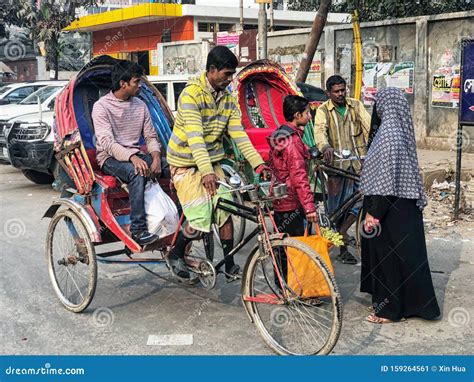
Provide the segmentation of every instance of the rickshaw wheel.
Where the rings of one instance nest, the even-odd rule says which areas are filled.
[[[284,281],[285,295],[281,290],[275,276],[275,263],[269,253],[261,253],[258,244],[252,249],[247,260],[242,280],[242,298],[252,321],[265,342],[272,350],[281,355],[320,355],[329,354],[336,344],[342,328],[342,300],[334,276],[323,259],[316,251],[307,245],[293,238],[271,240],[272,252],[277,256],[289,256],[292,251],[296,251],[300,264],[308,264],[303,268],[298,268],[295,263],[287,266],[288,275],[292,269],[294,283],[297,287],[298,280],[304,280],[305,286],[319,285],[321,292],[311,297],[306,297],[292,289],[289,285],[289,281]],[[311,280],[305,279],[304,273],[308,269],[317,269]],[[278,264],[280,275],[284,273],[283,268]]]
[[[94,247],[87,231],[79,216],[70,210],[65,209],[57,212],[53,217],[48,228],[46,252],[49,274],[56,294],[66,309],[76,313],[84,311],[92,300],[95,292],[97,280],[97,262]]]

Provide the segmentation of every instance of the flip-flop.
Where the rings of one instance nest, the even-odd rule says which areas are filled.
[[[373,313],[366,317],[366,321],[367,321],[374,324],[390,324],[402,322],[407,320],[404,318],[398,321],[393,321],[389,319],[381,317],[376,316],[375,313]]]

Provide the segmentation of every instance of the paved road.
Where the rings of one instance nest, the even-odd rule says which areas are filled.
[[[73,314],[63,309],[53,292],[47,272],[44,248],[48,219],[41,220],[41,216],[58,194],[48,186],[35,185],[24,178],[21,173],[7,165],[0,165],[0,332],[2,336],[0,351],[4,354],[271,354],[248,319],[238,298],[239,284],[227,284],[221,279],[214,291],[208,292],[200,288],[184,288],[165,281],[135,266],[111,265],[99,265],[99,280],[95,297],[89,308],[81,314]],[[474,347],[472,334],[474,315],[472,304],[474,249],[473,226],[459,232],[449,232],[443,237],[428,236],[431,268],[438,298],[444,313],[443,319],[437,322],[414,320],[399,324],[379,326],[364,322],[365,308],[370,302],[367,296],[358,292],[359,267],[335,263],[336,276],[344,301],[344,326],[339,342],[334,350],[334,354],[459,354],[471,352]],[[173,346],[146,345],[149,335],[192,334],[193,345]],[[240,256],[238,262],[243,263],[246,257]]]

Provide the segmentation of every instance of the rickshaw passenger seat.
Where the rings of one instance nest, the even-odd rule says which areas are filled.
[[[109,188],[116,188],[117,186],[117,181],[115,177],[113,176],[107,175],[102,172],[96,160],[96,150],[94,149],[87,149],[86,151],[93,170],[97,178],[98,178],[105,183],[108,187]]]
[[[94,149],[87,149],[86,151],[93,170],[97,177],[101,179],[108,187],[109,188],[115,188],[118,186],[116,177],[109,175],[104,174],[97,163],[96,158],[96,150]],[[146,146],[144,146],[140,148],[142,152],[147,152]]]

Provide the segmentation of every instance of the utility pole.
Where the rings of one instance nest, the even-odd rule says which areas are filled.
[[[271,0],[254,0],[259,4],[258,23],[258,44],[259,48],[258,53],[258,59],[267,59],[267,23],[266,4],[271,3]]]
[[[244,30],[244,23],[243,0],[240,0],[239,9],[240,7],[240,20],[239,24],[240,28],[240,32],[243,32]]]
[[[331,0],[321,0],[320,6],[313,22],[312,28],[306,45],[305,49],[296,77],[296,82],[305,82],[319,42],[323,30],[326,23],[327,17],[331,4]]]
[[[274,5],[273,1],[271,1],[270,6],[270,31],[273,32],[274,30]]]

